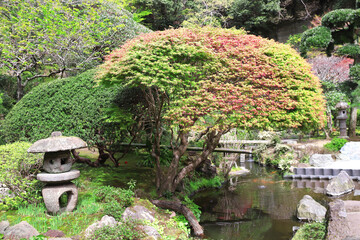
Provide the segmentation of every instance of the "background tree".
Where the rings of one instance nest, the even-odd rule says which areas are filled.
[[[360,58],[360,47],[358,43],[360,20],[360,9],[339,9],[330,12],[323,16],[321,22],[321,26],[316,27],[308,30],[303,33],[300,46],[300,50],[303,56],[306,56],[307,52],[314,49],[320,49],[325,50],[328,56],[334,53],[354,59],[354,67],[359,64]],[[357,97],[353,95],[351,99],[352,106],[350,118],[349,135],[351,137],[356,136],[357,108],[358,104]],[[351,79],[356,84],[348,83],[349,87],[353,92],[358,85],[357,78],[354,74]],[[353,93],[356,94],[358,90]]]
[[[340,57],[333,56],[329,57],[323,55],[319,55],[315,57],[307,60],[312,65],[312,69],[315,75],[318,76],[321,81],[326,101],[327,125],[327,129],[323,129],[327,138],[330,138],[330,134],[332,133],[333,123],[333,119],[337,116],[337,112],[335,107],[338,102],[343,101],[349,101],[351,94],[347,90],[346,83],[349,79],[349,67],[353,62],[353,60],[348,58]]]
[[[79,2],[52,0],[48,1],[38,0],[18,0],[14,1],[6,0],[0,2],[1,23],[0,28],[0,67],[4,68],[17,79],[17,101],[24,95],[24,89],[29,82],[37,78],[58,75],[62,77],[78,71],[90,68],[96,65],[102,60],[102,56],[139,32],[149,32],[146,28],[138,26],[134,33],[130,31],[123,31],[124,24],[131,24],[131,15],[124,10],[123,6],[111,1],[88,0]]]
[[[92,163],[85,159],[76,159],[85,161],[92,166],[96,166],[104,162],[105,158],[109,157],[116,167],[118,164],[118,160],[115,156],[115,150],[111,148],[115,141],[122,141],[122,129],[126,126],[113,123],[107,123],[105,116],[105,109],[109,107],[112,102],[115,98],[118,92],[118,88],[95,88],[94,75],[94,70],[90,70],[75,77],[59,79],[46,83],[44,83],[34,88],[19,101],[7,115],[3,124],[2,129],[5,139],[8,143],[18,141],[24,141],[33,142],[43,138],[48,138],[53,131],[60,131],[66,136],[78,136],[87,142],[89,146],[93,146],[98,148],[100,156],[97,162]]]
[[[142,90],[145,101],[144,106],[147,122],[152,130],[149,140],[152,144],[151,154],[154,158],[156,173],[156,185],[160,195],[169,192],[173,193],[184,178],[209,157],[218,144],[220,137],[234,127],[272,129],[291,128],[308,129],[321,127],[324,121],[324,104],[319,81],[311,72],[310,66],[292,48],[261,38],[246,34],[242,31],[210,28],[186,29],[170,30],[143,35],[127,43],[120,49],[114,51],[106,58],[106,62],[100,67],[99,78],[104,85],[123,85],[130,88],[136,87]],[[165,129],[171,133],[170,143],[173,155],[171,165],[165,169],[160,167],[161,142]],[[197,139],[204,141],[202,152],[193,156],[185,158],[185,153],[189,143],[188,138],[190,130],[198,133]]]

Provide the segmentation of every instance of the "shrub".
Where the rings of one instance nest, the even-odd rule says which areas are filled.
[[[128,184],[130,188],[126,189],[118,188],[110,186],[104,186],[96,188],[94,191],[94,194],[97,202],[107,203],[104,206],[104,213],[112,216],[116,219],[121,221],[121,216],[124,211],[126,207],[130,206],[133,203],[134,199],[133,200],[134,195],[135,181],[130,181]]]
[[[304,224],[297,232],[292,240],[305,240],[303,239],[310,240],[324,240],[326,236],[326,224],[324,223],[319,223],[316,222],[312,223]]]
[[[138,228],[135,222],[131,221],[127,221],[117,225],[116,227],[106,226],[95,231],[94,233],[90,238],[90,240],[106,240],[121,239],[125,240],[140,239],[144,237],[144,233]]]
[[[0,146],[0,183],[4,184],[8,188],[9,188],[14,197],[6,197],[4,203],[0,203],[0,209],[16,209],[20,204],[35,203],[41,199],[40,192],[39,183],[35,178],[36,173],[38,173],[43,161],[43,154],[31,154],[27,153],[27,149],[31,146],[31,143],[23,142],[16,142],[14,143]]]
[[[331,140],[331,142],[324,145],[325,148],[331,151],[339,151],[345,144],[345,143],[349,142],[345,139],[341,138],[335,138]]]

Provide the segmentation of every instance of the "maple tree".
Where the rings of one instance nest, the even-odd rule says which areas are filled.
[[[233,128],[250,128],[273,129],[291,128],[306,129],[323,127],[324,119],[324,101],[319,81],[311,72],[311,66],[288,46],[255,36],[246,34],[241,30],[212,28],[208,27],[196,29],[181,29],[145,34],[126,43],[123,47],[112,52],[106,59],[105,63],[100,66],[98,76],[100,82],[107,86],[115,84],[140,88],[145,98],[144,102],[147,121],[152,130],[150,138],[152,145],[151,154],[154,158],[156,171],[156,184],[160,195],[169,192],[174,192],[181,181],[199,165],[207,159],[218,144],[221,136]],[[170,143],[173,155],[171,165],[164,170],[160,165],[160,143],[165,129],[169,129],[171,136]],[[189,145],[189,132],[197,132],[197,138],[204,141],[202,152],[188,158],[184,161],[184,155]]]

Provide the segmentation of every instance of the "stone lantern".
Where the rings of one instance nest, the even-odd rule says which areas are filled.
[[[339,102],[335,107],[337,110],[338,108],[338,115],[336,119],[339,120],[340,136],[338,137],[343,138],[348,138],[347,133],[346,121],[348,117],[347,114],[347,110],[349,107],[349,105],[345,102]]]
[[[42,191],[42,195],[48,212],[54,214],[66,211],[71,211],[76,207],[78,196],[78,192],[76,186],[70,181],[80,177],[80,170],[71,170],[72,164],[74,162],[71,155],[71,150],[81,148],[87,147],[87,144],[81,139],[77,137],[66,137],[62,136],[61,132],[53,132],[49,138],[39,140],[32,145],[27,151],[30,153],[45,153],[44,157],[43,168],[47,173],[40,173],[36,176],[38,180],[47,184]],[[61,206],[60,197],[65,194],[67,197],[67,206]]]

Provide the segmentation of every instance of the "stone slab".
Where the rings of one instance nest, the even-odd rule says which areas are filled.
[[[70,184],[59,185],[55,185],[45,186],[42,191],[43,198],[47,209],[49,213],[55,214],[67,211],[68,212],[69,212],[73,211],[76,206],[78,197],[78,191],[74,183],[68,183]],[[59,198],[65,193],[69,194],[68,195],[68,202],[66,206],[61,208]]]
[[[37,179],[42,182],[52,184],[65,183],[75,179],[79,177],[80,175],[80,171],[78,170],[70,170],[72,171],[61,173],[41,173],[37,174]]]

